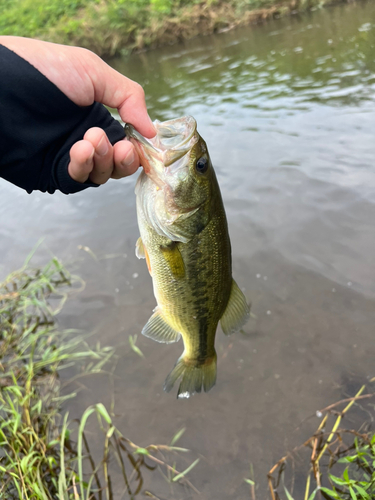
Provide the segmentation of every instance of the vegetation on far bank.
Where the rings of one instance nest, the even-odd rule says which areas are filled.
[[[33,37],[60,43],[83,46],[92,50],[102,56],[109,56],[166,44],[193,37],[200,34],[208,34],[228,29],[241,24],[259,23],[269,18],[276,18],[293,13],[318,7],[334,2],[335,0],[153,0],[0,0],[0,34]]]

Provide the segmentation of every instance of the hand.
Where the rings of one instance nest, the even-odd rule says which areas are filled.
[[[0,36],[0,43],[8,48],[26,60],[36,68],[62,91],[67,97],[80,106],[89,106],[95,101],[117,109],[123,121],[129,122],[143,135],[150,138],[155,135],[156,131],[147,113],[144,92],[140,85],[117,72],[91,51],[82,48],[65,46],[37,40],[8,36]],[[139,158],[132,144],[126,140],[119,141],[112,146],[103,130],[95,127],[88,130],[83,139],[74,144],[70,151],[70,162],[68,168],[69,175],[78,182],[90,181],[99,184],[103,184],[110,178],[120,178],[134,173],[139,168]]]

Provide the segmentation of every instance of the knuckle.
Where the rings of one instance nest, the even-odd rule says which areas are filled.
[[[143,88],[139,83],[135,82],[134,92],[141,98],[145,99],[145,92]]]
[[[79,52],[79,53],[85,60],[90,59],[92,59],[94,62],[101,58],[95,54],[95,53],[88,49],[83,47],[76,47]]]

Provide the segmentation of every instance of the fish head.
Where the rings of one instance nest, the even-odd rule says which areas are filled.
[[[159,228],[173,225],[181,231],[183,224],[185,231],[192,235],[194,222],[191,218],[199,211],[200,220],[207,219],[208,214],[202,218],[203,214],[209,210],[209,203],[212,192],[212,187],[216,180],[206,144],[197,131],[197,125],[195,119],[189,115],[176,119],[163,122],[155,121],[154,125],[157,131],[156,136],[151,139],[147,139],[140,134],[128,123],[125,127],[126,134],[134,146],[140,158],[140,162],[149,181],[143,184],[142,196],[153,200],[153,210],[150,206],[146,211],[150,215],[148,219],[157,219]],[[143,204],[145,205],[150,202],[145,200]],[[193,227],[188,229],[189,223]],[[151,209],[154,213],[150,214]]]

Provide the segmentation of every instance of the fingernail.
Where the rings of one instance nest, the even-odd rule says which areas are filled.
[[[131,151],[127,156],[121,163],[125,167],[130,165],[134,162],[135,156],[133,151]]]
[[[104,156],[107,154],[109,147],[107,139],[103,136],[96,148],[96,151],[99,156]]]

